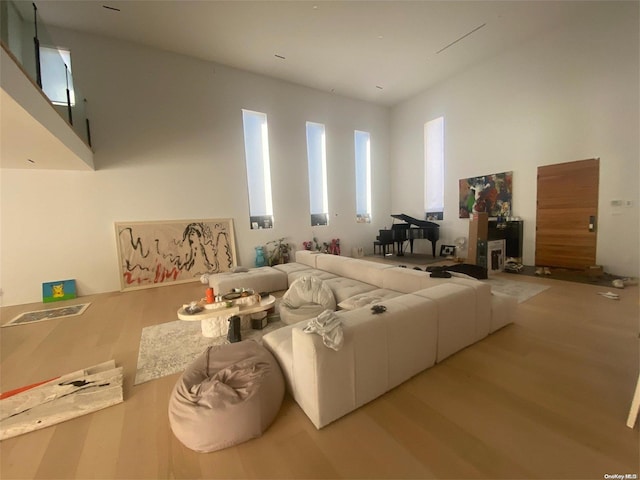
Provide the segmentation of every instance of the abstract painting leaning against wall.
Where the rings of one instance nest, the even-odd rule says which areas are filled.
[[[502,173],[488,175],[459,180],[459,218],[469,218],[473,213],[482,212],[487,212],[489,217],[508,217],[512,216],[512,184],[513,172],[504,172]]]
[[[212,219],[207,220],[158,221],[144,222],[119,222],[115,224],[117,239],[121,286],[122,290],[144,288],[162,285],[188,282],[198,280],[202,274],[230,271],[236,264],[236,258],[232,219]]]

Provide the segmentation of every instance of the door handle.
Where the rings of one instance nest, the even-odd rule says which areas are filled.
[[[590,216],[589,219],[589,232],[595,232],[596,230],[596,217],[594,216]]]

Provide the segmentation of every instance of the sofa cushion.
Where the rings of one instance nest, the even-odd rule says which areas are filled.
[[[472,278],[454,278],[449,279],[449,283],[467,286],[471,288],[475,291],[476,299],[476,333],[475,340],[478,341],[486,337],[490,332],[490,328],[492,312],[492,299],[491,288],[489,284]]]
[[[317,277],[322,280],[326,280],[334,278],[338,278],[337,275],[319,269],[309,268],[310,269],[294,271],[288,274],[289,285],[291,285],[294,281],[303,276],[313,276]]]
[[[374,290],[377,288],[373,285],[372,285],[345,277],[336,277],[324,280],[324,282],[333,292],[337,303],[341,302],[354,295]]]
[[[288,282],[287,275],[283,272],[277,269],[270,267],[260,267],[234,273],[230,272],[226,272],[208,275],[209,286],[213,288],[216,294],[224,294],[229,292],[235,288],[242,288],[253,289],[256,293],[265,292],[271,292],[283,290],[287,288]]]
[[[488,335],[491,318],[491,289],[489,285],[485,283],[470,277],[466,278],[439,278],[431,277],[429,273],[412,269],[397,267],[392,268],[381,271],[383,278],[383,285],[385,289],[393,290],[406,293],[412,293],[427,288],[449,283],[463,285],[474,289],[476,297],[476,321],[475,336],[476,340],[480,340]]]
[[[288,275],[293,272],[308,270],[313,268],[308,265],[296,262],[289,263],[273,265],[274,269],[281,271]]]
[[[392,290],[382,289],[377,289],[358,294],[348,298],[339,303],[338,308],[346,310],[350,310],[377,303],[402,295],[401,293]]]
[[[355,258],[326,254],[321,254],[316,257],[316,268],[321,269],[340,276],[351,278],[349,273],[354,267]]]
[[[287,391],[294,395],[294,381],[292,377],[293,369],[292,338],[291,333],[292,325],[288,325],[265,334],[262,338],[262,345],[274,356],[281,367],[285,382]]]
[[[381,271],[382,277],[382,288],[393,290],[404,293],[411,293],[430,286],[430,279],[428,274],[422,271],[399,267],[393,267]]]
[[[348,257],[326,254],[321,254],[316,256],[316,268],[332,273],[336,275],[357,280],[377,286],[382,288],[382,270],[393,267],[391,265]]]
[[[307,265],[313,268],[316,268],[316,259],[318,255],[323,255],[316,251],[300,250],[295,251],[295,262]]]
[[[389,355],[389,388],[393,388],[415,375],[435,364],[437,351],[437,307],[435,303],[412,295],[403,295],[381,302],[386,308],[386,312],[376,315],[384,319],[387,330],[387,340]]]
[[[440,362],[449,356],[470,345],[476,341],[476,293],[471,287],[453,283],[445,283],[440,285],[417,291],[413,294],[419,296],[433,300],[437,305],[438,317],[437,362]]]
[[[393,265],[380,263],[359,259],[355,259],[355,263],[358,267],[350,278],[353,278],[382,288],[383,280],[383,272],[388,269],[393,267]]]
[[[491,309],[492,311],[490,323],[490,333],[494,332],[508,324],[513,323],[518,303],[516,297],[497,292],[493,292],[491,298]]]

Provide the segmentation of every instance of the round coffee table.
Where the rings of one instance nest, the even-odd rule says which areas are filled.
[[[241,317],[241,327],[246,329],[250,322],[250,315],[271,309],[275,303],[275,296],[269,295],[260,299],[260,302],[250,305],[235,305],[227,308],[223,308],[212,310],[206,308],[198,313],[190,314],[186,312],[184,306],[177,311],[177,315],[180,320],[187,321],[201,321],[202,335],[209,338],[213,338],[227,335],[229,324],[228,319],[232,316],[237,315]]]

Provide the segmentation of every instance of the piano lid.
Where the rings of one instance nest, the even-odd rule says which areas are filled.
[[[401,220],[409,224],[415,225],[419,227],[435,228],[439,228],[439,224],[425,220],[420,220],[412,217],[405,214],[391,214],[391,217]]]

